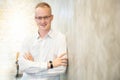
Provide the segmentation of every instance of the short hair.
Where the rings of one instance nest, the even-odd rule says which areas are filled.
[[[51,14],[52,12],[51,7],[48,3],[44,2],[41,2],[37,4],[35,8],[42,7],[46,7],[50,8]]]

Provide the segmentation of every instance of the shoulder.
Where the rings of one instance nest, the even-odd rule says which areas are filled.
[[[23,43],[32,43],[36,38],[37,40],[37,34],[35,33],[31,34],[28,35],[24,38]]]
[[[57,30],[53,30],[54,36],[56,39],[65,39],[66,38],[65,34],[64,34],[61,32]]]
[[[61,45],[62,43],[66,43],[66,38],[65,34],[64,34],[57,30],[54,30],[53,33],[54,33],[53,42],[54,40],[56,44]]]

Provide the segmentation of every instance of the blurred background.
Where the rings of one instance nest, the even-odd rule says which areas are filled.
[[[36,25],[34,21],[34,9],[37,3],[41,1],[43,1],[48,2],[51,6],[53,11],[54,19],[52,23],[52,27],[57,29],[59,30],[67,36],[69,65],[68,69],[66,74],[61,76],[61,80],[120,80],[120,26],[120,0],[0,0],[0,80],[18,80],[21,78],[16,78],[17,70],[16,60],[19,55],[19,51],[23,41],[25,37],[35,32],[37,29]],[[20,71],[19,74],[23,74]]]

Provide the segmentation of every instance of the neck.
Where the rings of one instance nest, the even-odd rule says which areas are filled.
[[[38,31],[40,37],[43,38],[48,34],[49,30],[45,31],[41,30]]]

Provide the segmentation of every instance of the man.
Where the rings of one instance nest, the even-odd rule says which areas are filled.
[[[35,20],[37,24],[38,28],[38,30],[37,34],[36,34],[31,37],[27,39],[26,40],[23,45],[21,52],[21,54],[18,61],[19,65],[21,71],[23,71],[23,75],[22,80],[60,80],[60,74],[65,73],[67,64],[67,60],[66,45],[66,41],[65,36],[61,33],[52,29],[51,27],[51,23],[53,19],[52,11],[50,5],[45,2],[42,2],[37,5],[35,9]]]

